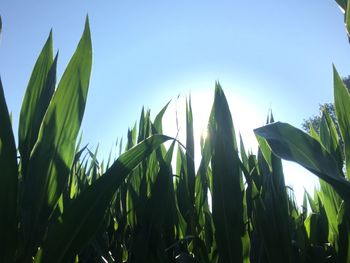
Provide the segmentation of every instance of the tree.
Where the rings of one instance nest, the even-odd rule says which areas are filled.
[[[319,104],[319,114],[317,115],[313,115],[313,116],[303,120],[302,127],[305,131],[309,133],[310,131],[311,125],[318,133],[319,131],[320,124],[321,122],[322,114],[323,110],[326,110],[329,114],[335,124],[339,137],[340,139],[341,137],[340,132],[336,116],[334,105],[333,103],[322,103],[324,104]],[[350,75],[346,76],[348,77],[343,78],[343,81],[349,92],[350,92]]]

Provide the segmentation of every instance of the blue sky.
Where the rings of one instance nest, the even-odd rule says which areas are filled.
[[[125,135],[128,127],[132,126],[138,119],[142,106],[150,108],[155,115],[170,99],[175,99],[179,93],[184,97],[191,92],[194,99],[198,93],[213,94],[215,81],[219,80],[227,96],[238,99],[242,107],[236,107],[233,115],[245,116],[247,108],[251,111],[247,121],[253,118],[261,121],[252,123],[249,127],[262,125],[269,108],[273,110],[276,119],[299,126],[304,118],[317,113],[319,103],[332,101],[332,62],[343,77],[350,74],[350,48],[345,32],[342,14],[334,1],[305,0],[281,1],[274,0],[258,1],[195,1],[182,0],[176,1],[84,1],[2,0],[0,11],[3,22],[3,32],[0,44],[0,72],[9,109],[13,112],[14,128],[16,132],[21,103],[33,65],[51,29],[53,33],[55,51],[59,50],[59,60],[58,73],[60,77],[74,51],[82,32],[86,14],[89,14],[93,45],[93,66],[88,101],[82,128],[85,142],[95,147],[100,142],[102,158],[106,156],[116,138]],[[211,107],[209,98],[198,95],[201,99],[198,104],[197,115]]]

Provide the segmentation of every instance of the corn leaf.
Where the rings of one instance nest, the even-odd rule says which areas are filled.
[[[319,135],[315,129],[311,124],[310,127],[310,131],[309,133],[311,137],[312,137],[319,142],[320,142],[320,138]]]
[[[340,8],[344,11],[347,9],[347,0],[336,0],[336,1]]]
[[[169,259],[164,252],[166,248],[175,243],[175,233],[174,229],[176,214],[174,192],[172,180],[172,175],[170,166],[174,149],[175,141],[173,141],[163,160],[162,154],[159,148],[156,150],[160,168],[151,190],[151,197],[145,201],[145,209],[142,218],[142,223],[140,223],[133,239],[132,246],[130,250],[131,254],[130,262],[140,263],[145,262],[153,262],[158,260],[160,262],[170,262]]]
[[[337,162],[318,141],[300,130],[288,124],[277,122],[254,130],[256,134],[266,139],[273,152],[278,156],[284,159],[296,162],[333,186],[338,193],[346,202],[350,202],[350,184],[339,171]]]
[[[334,123],[326,109],[324,109],[320,125],[320,141],[321,143],[327,150],[336,160],[338,163],[339,169],[342,173],[344,162],[342,154],[341,146],[338,134]]]
[[[20,114],[18,134],[19,140],[19,149],[21,157],[23,175],[25,178],[26,174],[27,166],[30,155],[35,143],[36,143],[40,127],[42,121],[55,89],[56,74],[57,56],[53,64],[53,55],[52,32],[50,32],[49,36],[36,62],[28,84],[22,105]]]
[[[191,228],[190,224],[191,216],[190,210],[191,211],[193,203],[191,203],[190,193],[189,190],[188,186],[187,163],[187,159],[185,154],[182,148],[179,145],[178,149],[177,162],[177,173],[179,176],[176,187],[176,191],[178,206],[180,211],[188,226],[186,235],[191,233]]]
[[[202,151],[202,156],[201,160],[195,179],[195,205],[196,211],[198,215],[202,212],[204,207],[203,206],[206,201],[208,197],[207,195],[207,191],[209,186],[208,177],[208,167],[210,162],[211,156],[211,151],[210,140],[208,136],[205,140]]]
[[[266,140],[260,136],[256,134],[255,133],[259,146],[259,150],[263,156],[266,161],[267,165],[268,163],[269,170],[272,170],[271,150],[271,149]]]
[[[288,262],[294,262],[294,256],[291,245],[290,222],[287,197],[282,168],[281,160],[273,154],[264,138],[260,137],[260,141],[263,141],[266,146],[265,151],[265,156],[261,150],[259,150],[258,155],[258,169],[261,179],[261,196],[252,200],[253,205],[254,219],[256,230],[256,235],[260,236],[261,240],[261,245],[266,254],[266,255],[270,262],[279,262],[283,261]],[[266,155],[271,162],[271,167],[266,161],[265,157]],[[257,248],[253,246],[252,250],[256,250]]]
[[[155,134],[163,134],[163,127],[162,122],[164,114],[166,111],[171,101],[169,101],[161,110],[156,116],[153,123],[152,128],[153,129],[152,133]],[[161,145],[160,150],[162,152],[162,156],[165,156],[166,152],[164,145]]]
[[[304,190],[304,192],[307,197],[308,202],[310,206],[312,213],[317,213],[318,211],[316,204],[314,200],[306,190]]]
[[[164,114],[166,111],[170,103],[170,100],[161,110],[157,115],[154,121],[154,126],[157,132],[157,133],[161,134],[163,133],[162,126],[162,121]]]
[[[18,173],[16,148],[11,122],[4,95],[2,84],[0,79],[0,121],[1,125],[0,134],[0,165],[1,169],[0,178],[0,234],[1,238],[0,245],[0,262],[10,262],[14,257],[17,241],[17,195]]]
[[[321,180],[320,181],[320,190],[318,194],[320,199],[322,202],[324,209],[326,213],[329,229],[328,234],[328,240],[332,243],[336,242],[338,237],[338,225],[337,218],[340,208],[341,203],[342,201],[339,196],[336,192],[333,187],[332,187],[327,183]]]
[[[347,210],[348,208],[345,203],[341,203],[340,210],[338,216],[338,224],[339,236],[338,245],[339,243],[337,262],[342,263],[346,263],[350,262],[350,239],[349,241],[350,233],[350,221],[349,214]]]
[[[194,137],[193,118],[191,102],[191,98],[189,98],[189,99],[186,103],[186,155],[187,171],[188,189],[190,198],[190,202],[193,206],[194,204],[194,200],[195,180],[195,174],[194,153]],[[194,210],[194,205],[193,207]]]
[[[186,152],[185,156],[182,155],[183,160],[185,158],[182,163],[183,165],[183,175],[185,187],[187,193],[186,198],[189,200],[186,200],[187,205],[186,206],[186,212],[183,217],[186,219],[188,226],[188,235],[192,235],[196,236],[195,215],[195,176],[194,153],[194,140],[193,119],[191,101],[190,97],[186,102]],[[195,245],[195,249],[197,248]]]
[[[83,116],[87,97],[92,60],[92,55],[90,31],[87,18],[82,37],[75,52],[66,69],[42,121],[37,141],[31,154],[28,166],[28,174],[25,179],[24,185],[23,202],[23,228],[26,240],[27,248],[26,254],[28,258],[34,253],[38,242],[41,238],[46,227],[49,218],[67,181],[70,169],[73,163],[76,140]]]
[[[212,141],[212,157],[211,161],[212,173],[212,211],[215,228],[215,235],[219,258],[219,263],[243,262],[243,246],[241,238],[244,234],[243,209],[243,192],[241,188],[241,175],[240,164],[232,119],[226,99],[219,83],[216,83],[215,96],[209,125],[210,129],[210,137]]]
[[[60,220],[49,229],[47,238],[43,246],[39,251],[34,262],[67,262],[73,258],[87,243],[94,235],[102,221],[106,210],[111,201],[114,194],[129,173],[142,161],[163,143],[172,138],[162,135],[153,135],[121,155],[106,172],[106,173],[83,192],[73,201],[70,206],[66,208],[62,216],[62,220]]]
[[[345,24],[348,36],[349,38],[350,28],[350,6],[349,1],[346,5],[346,8],[342,8],[344,9],[342,10],[346,10],[345,15]],[[340,6],[344,6],[345,7],[345,3],[344,3],[345,0],[336,0],[340,2],[341,1],[343,2]]]
[[[349,180],[350,176],[350,96],[348,91],[342,80],[339,75],[336,69],[333,66],[334,86],[334,90],[335,110],[341,134],[343,139],[344,145],[344,149],[346,169],[346,174]]]

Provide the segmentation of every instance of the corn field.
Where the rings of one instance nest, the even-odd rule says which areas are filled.
[[[162,120],[168,104],[152,119],[149,110],[142,110],[138,125],[128,131],[125,144],[118,142],[119,156],[101,162],[96,158],[97,152],[81,145],[79,133],[87,98],[92,62],[92,50],[89,23],[86,18],[85,28],[79,43],[60,81],[56,84],[57,55],[54,56],[51,32],[36,62],[26,90],[20,114],[17,145],[1,82],[0,91],[0,262],[67,262],[190,263],[194,262],[217,263],[249,262],[253,263],[308,262],[350,262],[350,96],[334,66],[334,101],[341,137],[339,138],[335,125],[326,109],[323,113],[319,134],[312,127],[309,135],[288,124],[274,121],[272,114],[268,116],[266,125],[254,130],[259,147],[256,154],[246,150],[241,139],[237,138],[225,94],[219,83],[215,83],[215,93],[208,124],[208,136],[201,138],[200,157],[195,159],[193,118],[191,100],[186,100],[186,139],[183,143],[162,133]],[[285,184],[281,159],[294,161],[319,177],[320,186],[312,196],[305,191],[302,207],[297,206],[293,192]],[[345,13],[346,30],[350,32],[350,5],[344,0],[336,0]],[[163,146],[166,141],[170,147]]]

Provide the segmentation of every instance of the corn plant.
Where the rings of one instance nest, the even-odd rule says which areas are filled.
[[[334,66],[333,68],[335,111],[341,134],[342,144],[337,132],[333,121],[326,110],[323,111],[319,134],[311,126],[309,135],[287,124],[278,122],[255,130],[255,133],[266,140],[274,153],[282,158],[296,162],[315,174],[320,178],[320,189],[315,191],[316,196],[313,200],[307,193],[305,197],[305,206],[308,199],[312,212],[305,220],[305,224],[309,240],[313,247],[319,246],[323,244],[324,249],[326,243],[331,244],[331,248],[327,248],[328,251],[335,250],[330,252],[334,262],[349,262],[350,258],[349,227],[349,219],[350,185],[349,181],[350,167],[349,155],[350,151],[349,134],[350,125],[349,120],[350,96],[344,84]],[[337,1],[345,13],[346,28],[349,33],[349,4],[344,1]]]
[[[117,188],[132,169],[169,137],[158,135],[146,139],[119,157],[104,174],[85,185],[79,184],[79,190],[72,182],[72,167],[77,165],[75,146],[85,107],[91,70],[92,54],[89,24],[87,18],[84,31],[76,50],[56,89],[56,75],[57,55],[53,59],[52,42],[52,32],[49,36],[34,67],[23,102],[20,117],[18,137],[18,157],[9,113],[7,109],[2,86],[0,81],[0,115],[2,126],[0,136],[1,194],[0,209],[1,213],[0,232],[2,237],[0,256],[2,262],[67,262],[74,259],[76,255],[94,235]],[[80,180],[76,176],[73,180]]]
[[[190,97],[186,102],[186,141],[182,143],[162,134],[162,120],[169,103],[152,120],[150,111],[142,109],[138,124],[128,131],[125,146],[119,141],[119,157],[104,163],[97,159],[97,151],[82,145],[78,135],[86,104],[92,60],[92,51],[89,24],[87,18],[84,31],[77,48],[60,81],[56,87],[56,69],[59,55],[53,56],[51,32],[36,62],[24,97],[20,115],[17,146],[14,136],[1,81],[0,86],[0,164],[1,170],[0,181],[0,262],[167,262],[171,263],[192,262],[218,263],[245,262],[275,263],[284,262],[350,262],[350,216],[349,212],[350,192],[349,176],[350,172],[350,96],[334,67],[334,93],[336,114],[341,133],[341,141],[333,121],[325,109],[318,134],[312,129],[309,135],[285,123],[275,122],[272,113],[268,116],[267,125],[255,130],[259,146],[257,153],[246,151],[242,138],[237,138],[227,100],[219,83],[215,85],[214,101],[208,121],[208,136],[201,139],[201,152],[195,157],[193,115]],[[305,191],[302,208],[297,207],[293,192],[285,184],[281,159],[295,161],[320,177],[320,188],[315,190],[314,197]],[[345,11],[345,21],[348,32],[349,4],[345,1],[336,1]],[[169,140],[173,140],[168,148],[161,144]]]
[[[334,92],[336,113],[344,143],[344,151],[342,148],[333,122],[326,111],[324,112],[321,123],[319,135],[312,130],[311,136],[287,124],[281,123],[275,123],[255,130],[256,134],[266,139],[273,152],[282,158],[296,162],[315,174],[320,178],[320,189],[317,193],[319,201],[321,202],[326,213],[328,225],[328,239],[337,251],[337,262],[348,262],[350,259],[348,252],[350,252],[348,238],[349,234],[348,226],[349,222],[347,205],[350,201],[350,185],[348,178],[349,161],[347,161],[347,154],[349,146],[347,137],[349,136],[348,129],[349,125],[348,120],[350,104],[350,96],[336,70],[334,68]]]

